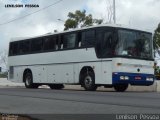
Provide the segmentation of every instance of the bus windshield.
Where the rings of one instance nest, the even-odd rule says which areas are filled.
[[[153,59],[152,52],[152,35],[148,33],[136,31],[127,30],[119,29],[118,32],[118,40],[117,44],[115,48],[115,55],[122,56],[138,58],[147,59]]]

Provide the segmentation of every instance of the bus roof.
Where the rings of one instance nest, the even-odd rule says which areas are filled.
[[[11,42],[16,41],[18,41],[23,40],[36,38],[48,36],[59,34],[71,32],[82,30],[93,28],[104,27],[108,27],[119,28],[128,29],[141,31],[150,33],[152,33],[144,30],[142,30],[135,28],[124,25],[116,24],[102,24],[100,25],[96,25],[87,27],[79,28],[74,29],[60,32],[53,33],[49,33],[37,36],[29,37],[19,37],[13,38],[12,37]]]

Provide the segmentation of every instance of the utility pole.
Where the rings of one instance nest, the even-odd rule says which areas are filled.
[[[115,25],[116,23],[116,9],[115,4],[115,0],[113,0],[113,19]]]

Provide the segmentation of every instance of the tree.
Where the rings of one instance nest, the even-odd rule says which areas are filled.
[[[155,31],[153,38],[155,44],[159,46],[160,48],[160,22],[156,30]]]
[[[160,22],[157,28],[154,33],[153,38],[154,51],[154,55],[156,58],[156,52],[160,57]]]
[[[79,28],[87,26],[91,26],[95,24],[100,24],[104,21],[101,19],[93,19],[92,15],[91,14],[87,15],[86,16],[86,12],[85,10],[81,11],[80,10],[76,10],[75,13],[69,12],[68,15],[69,18],[66,20],[64,26],[65,26],[64,30],[72,29],[75,28]]]
[[[155,51],[156,52],[160,55],[160,47],[159,49],[160,45],[160,22],[156,30],[155,31],[153,38],[154,43],[154,47]],[[160,67],[156,65],[155,68],[155,75],[156,79],[160,80]],[[155,55],[156,58],[156,53]]]

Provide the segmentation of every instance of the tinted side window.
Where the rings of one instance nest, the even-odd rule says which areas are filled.
[[[20,41],[19,44],[19,54],[25,54],[29,52],[30,46],[30,41],[28,40],[26,41]]]
[[[39,38],[31,40],[31,52],[41,52],[43,47],[42,43],[42,41],[43,43],[42,38]]]
[[[57,45],[57,36],[50,36],[52,37],[48,37],[44,38],[44,50],[57,50],[58,46]]]
[[[82,47],[87,47],[94,46],[95,42],[95,30],[92,30],[84,32],[82,34]]]
[[[77,35],[77,40],[76,47],[81,47],[82,45],[82,32],[78,32]]]
[[[103,32],[101,30],[99,33],[99,30],[96,34],[96,47],[95,45],[96,49],[96,53],[98,58],[100,58],[102,53],[101,50],[102,52],[102,46],[103,36]]]
[[[112,32],[108,31],[106,31],[106,33],[105,31],[103,36],[105,37],[103,37],[102,48],[102,55],[101,53],[102,57],[104,57],[111,56],[113,52],[112,49],[113,37]]]
[[[13,43],[10,43],[9,46],[9,56],[13,55]]]
[[[76,34],[72,33],[74,34],[68,34],[63,36],[63,48],[65,49],[70,48],[74,48],[76,44]]]
[[[10,56],[15,55],[19,54],[18,53],[18,42],[11,42],[9,48],[9,54]]]
[[[114,29],[108,28],[99,28],[101,29],[97,29],[96,36],[96,44],[95,48],[97,57],[100,58],[105,58],[112,57],[114,55],[115,51],[115,45],[117,44],[116,40],[116,36],[115,38],[116,34],[114,33]]]

